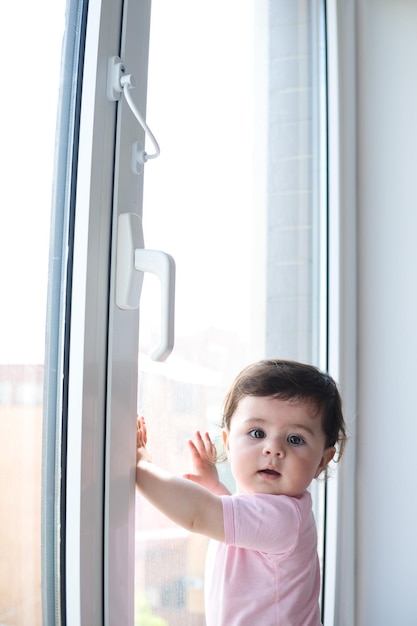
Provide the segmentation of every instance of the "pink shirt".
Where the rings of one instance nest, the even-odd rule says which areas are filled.
[[[320,576],[317,552],[317,532],[311,506],[311,495],[306,491],[300,498],[263,494],[222,496],[225,536],[225,543],[211,541],[207,555],[206,572],[206,626],[321,626],[318,600],[320,587]]]

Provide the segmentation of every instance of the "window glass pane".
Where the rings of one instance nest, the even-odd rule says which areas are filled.
[[[259,3],[248,0],[221,0],[201,3],[154,0],[152,14],[147,119],[161,146],[161,158],[146,165],[143,221],[146,247],[165,250],[174,256],[177,265],[176,348],[165,364],[156,364],[149,359],[159,340],[158,283],[146,274],[141,304],[138,411],[146,416],[153,461],[180,475],[190,469],[186,442],[198,428],[218,437],[224,396],[235,375],[247,364],[265,356],[303,360],[324,366],[322,348],[325,343],[325,230],[325,128],[324,15],[322,2],[306,1]],[[136,544],[136,625],[146,624],[149,614],[162,626],[199,626],[204,624],[203,588],[206,538],[187,534],[138,497]],[[322,493],[315,493],[317,519],[321,527]],[[223,478],[233,488],[226,464],[218,465]]]
[[[56,114],[59,90],[59,79],[65,3],[54,0],[43,0],[37,3],[24,0],[17,3],[10,2],[2,5],[0,25],[0,47],[5,66],[4,94],[0,123],[2,166],[0,189],[0,280],[2,292],[2,304],[0,313],[0,623],[14,626],[38,625],[42,624],[41,573],[41,495],[43,378],[50,219]]]

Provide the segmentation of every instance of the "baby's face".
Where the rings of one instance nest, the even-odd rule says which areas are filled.
[[[326,447],[326,439],[322,427],[321,419],[312,403],[266,397],[246,396],[240,400],[230,424],[230,429],[223,432],[223,437],[232,472],[236,482],[239,493],[260,493],[295,496],[300,496],[327,465],[335,453],[334,447]]]

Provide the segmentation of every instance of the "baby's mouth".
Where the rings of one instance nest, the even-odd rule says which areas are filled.
[[[282,475],[276,470],[269,468],[261,470],[258,472],[261,474],[273,476],[278,476]]]

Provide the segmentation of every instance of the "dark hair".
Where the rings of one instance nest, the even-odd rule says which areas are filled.
[[[338,445],[338,460],[342,455],[347,438],[345,424],[343,416],[341,398],[336,383],[330,375],[313,366],[293,361],[269,359],[253,363],[242,370],[235,379],[225,399],[222,427],[229,429],[232,417],[236,410],[239,402],[244,396],[273,397],[285,400],[292,399],[314,403],[321,418],[324,432],[326,437],[326,447]]]

